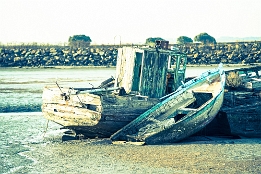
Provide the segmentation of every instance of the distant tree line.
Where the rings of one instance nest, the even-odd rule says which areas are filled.
[[[215,44],[217,43],[214,37],[213,37],[206,33],[201,33],[197,35],[194,38],[194,42],[200,42],[204,44]],[[151,47],[155,46],[155,43],[158,39],[158,41],[162,41],[163,40],[164,42],[164,39],[160,37],[151,37],[146,39],[146,43],[144,44],[151,46]],[[180,44],[193,43],[193,40],[189,37],[185,36],[181,36],[177,38],[177,44]]]
[[[89,47],[92,41],[90,37],[91,36],[81,35],[72,35],[74,36],[70,36],[68,40],[68,45],[72,48],[85,48]],[[206,33],[201,33],[194,37],[194,42],[200,42],[204,44],[216,43],[216,42],[215,38]],[[145,44],[151,47],[154,47],[156,41],[164,41],[166,40],[160,37],[151,37],[146,39]],[[177,44],[180,44],[193,43],[193,40],[190,38],[186,36],[181,36],[177,38]],[[30,47],[37,47],[41,46],[36,43],[33,43],[33,45],[25,45],[23,46]],[[42,45],[43,48],[49,45]],[[24,45],[20,45],[18,46],[22,46]]]
[[[205,33],[201,33],[195,36],[194,38],[194,42],[200,42],[204,44],[215,44],[217,43],[215,38],[211,36],[207,33],[203,32]],[[177,38],[177,44],[180,44],[193,43],[193,40],[189,37],[185,36],[181,36]]]
[[[70,47],[79,48],[89,47],[92,41],[90,37],[91,36],[81,35],[73,35],[75,36],[70,36],[68,41]],[[209,34],[205,32],[199,34],[194,37],[194,42],[200,42],[204,44],[216,44],[216,42],[215,38],[209,35]],[[145,44],[151,47],[154,47],[156,41],[164,41],[166,40],[160,37],[151,37],[146,39]],[[180,44],[193,43],[193,40],[189,37],[185,36],[181,36],[177,38],[177,44]]]

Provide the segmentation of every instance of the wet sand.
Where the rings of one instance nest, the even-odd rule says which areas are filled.
[[[205,141],[156,146],[115,145],[111,145],[107,140],[95,141],[95,142],[83,141],[74,141],[59,143],[54,143],[37,145],[33,145],[34,150],[25,154],[38,161],[23,169],[26,171],[41,173],[260,173],[261,155],[260,149],[261,147],[260,140],[214,141]]]
[[[59,130],[60,126],[50,122],[46,133],[45,133],[47,121],[42,117],[41,113],[31,113],[15,114],[10,113],[6,114],[0,114],[0,132],[1,136],[0,145],[1,152],[0,173],[99,173],[261,173],[261,139],[229,139],[214,137],[192,137],[183,142],[171,144],[148,146],[149,145],[140,146],[129,144],[112,144],[109,139],[76,140],[64,141],[62,139],[63,131]]]

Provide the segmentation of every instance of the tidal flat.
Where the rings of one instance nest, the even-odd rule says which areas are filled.
[[[1,155],[0,162],[0,173],[103,173],[261,173],[261,139],[232,139],[213,137],[191,137],[183,142],[170,144],[156,145],[147,145],[139,146],[126,143],[118,144],[114,144],[108,139],[98,139],[70,140],[64,141],[63,136],[65,130],[61,130],[59,125],[45,120],[40,112],[29,112],[25,113],[10,113],[0,114],[0,133],[1,137],[0,144],[0,151]]]
[[[126,143],[115,145],[108,139],[65,140],[63,134],[64,130],[60,130],[61,126],[52,122],[48,122],[42,115],[41,110],[41,95],[42,90],[45,85],[54,85],[57,81],[61,86],[86,87],[93,85],[97,86],[104,80],[114,75],[115,69],[109,68],[45,69],[11,69],[0,68],[0,165],[0,173],[10,174],[11,173],[78,173],[261,173],[261,139],[231,139],[212,137],[192,137],[180,143],[149,146],[139,146],[127,144]],[[186,76],[196,75],[210,68],[208,67],[189,67]]]

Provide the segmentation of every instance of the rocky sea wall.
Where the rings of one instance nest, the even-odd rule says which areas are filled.
[[[56,66],[115,66],[117,59],[117,47],[112,45],[110,46],[91,46],[87,48],[81,48],[73,49],[67,46],[4,46],[0,46],[0,67],[33,67]],[[195,44],[181,45],[172,45],[188,56],[188,64],[197,65],[202,65],[217,64],[221,62],[225,64],[246,64],[261,63],[261,41],[257,41],[253,42],[243,42],[223,43],[219,43],[212,45]]]
[[[188,63],[191,64],[217,64],[221,62],[221,63],[228,64],[246,64],[261,63],[261,41],[257,41],[259,42],[243,42],[225,43],[221,43],[210,45],[193,44],[189,45],[178,46],[179,50],[182,52],[186,53],[188,57]]]

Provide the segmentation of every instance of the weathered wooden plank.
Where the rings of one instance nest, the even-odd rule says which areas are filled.
[[[131,142],[127,141],[129,142],[125,141],[113,141],[112,144],[119,145],[129,144],[133,145],[137,145],[141,146],[145,144],[145,142]]]
[[[50,112],[47,108],[44,113],[44,117],[55,122],[64,126],[93,126],[99,123],[99,121],[94,121],[91,119],[84,117],[86,116],[73,114],[58,112],[54,112],[50,110]]]
[[[154,98],[159,98],[165,95],[166,93],[167,66],[168,62],[168,53],[163,52],[158,53],[154,51],[150,51],[146,50],[144,53],[143,65],[142,69],[141,78],[140,91],[139,89],[140,94]]]
[[[144,106],[148,106],[156,104],[160,101],[159,99],[149,98],[150,99],[144,98],[142,98],[138,96],[121,96],[111,95],[107,95],[105,96],[101,96],[101,103],[104,108],[109,107],[118,106],[131,107]]]
[[[113,98],[112,100],[114,103],[112,105],[110,100],[102,100],[102,109],[103,107],[102,113],[106,120],[129,121],[131,121],[141,114],[155,105],[159,102],[159,99],[158,99],[138,100],[138,98],[134,96],[132,97],[115,97],[114,99],[118,98],[114,102]]]
[[[134,63],[133,72],[132,83],[132,87],[131,91],[139,91],[140,83],[141,79],[140,81],[141,73],[142,62],[143,56],[143,52],[136,52],[136,57],[134,61],[135,61]]]
[[[137,113],[137,112],[133,113],[130,113],[132,114],[128,113],[123,114],[117,113],[112,113],[109,115],[103,114],[103,117],[104,115],[106,121],[113,121],[126,122],[130,122],[136,118],[144,112]]]
[[[42,106],[43,112],[54,113],[61,118],[59,119],[62,120],[66,120],[69,122],[89,122],[92,124],[97,124],[98,121],[102,119],[101,117],[101,113],[90,110],[83,108],[79,108],[71,106],[66,105],[48,104],[43,104],[43,108]]]
[[[137,48],[127,47],[123,47],[118,50],[118,56],[116,70],[116,81],[115,85],[118,87],[124,87],[125,91],[128,93],[131,91],[132,87],[132,81],[134,74],[133,69],[135,61],[136,53]]]

